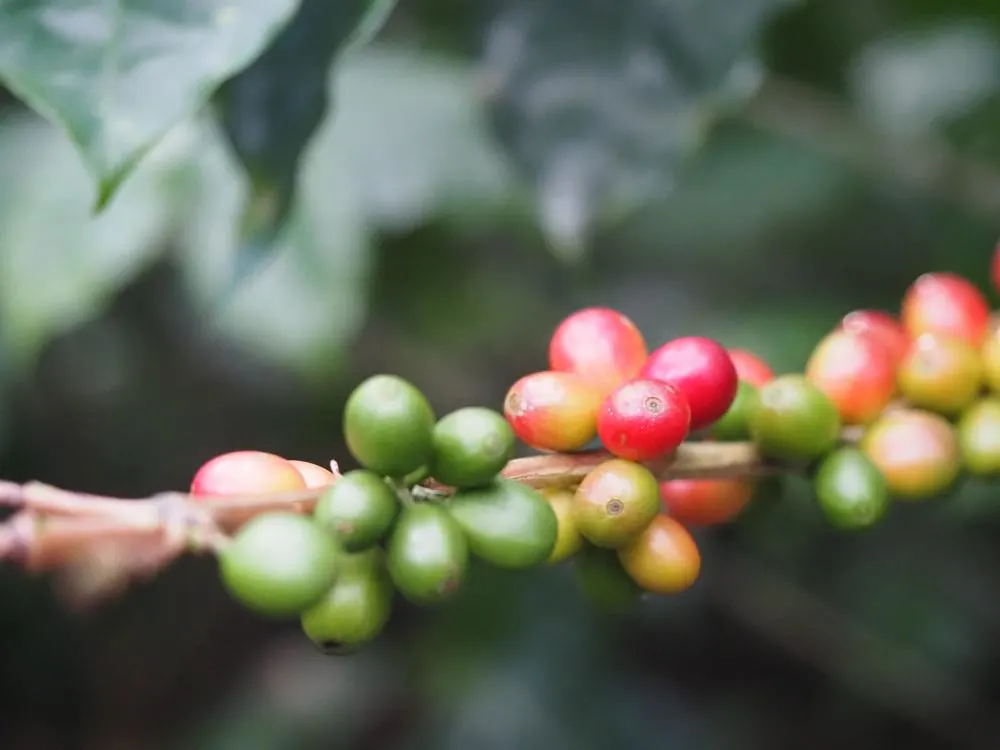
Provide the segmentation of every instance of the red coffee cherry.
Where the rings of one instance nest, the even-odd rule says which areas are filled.
[[[259,451],[235,451],[217,456],[202,465],[193,477],[190,490],[191,494],[199,497],[251,494],[279,493],[306,489],[306,482],[302,475],[291,462],[278,455]]]
[[[728,353],[737,373],[738,379],[745,381],[758,388],[773,379],[775,374],[771,367],[756,355],[746,349],[729,349]]]
[[[887,349],[894,363],[898,364],[905,356],[909,346],[910,338],[902,324],[897,318],[886,312],[878,310],[856,310],[849,313],[841,320],[840,329],[852,333],[869,337],[877,341]]]
[[[504,414],[518,438],[529,446],[543,451],[564,452],[579,450],[596,436],[597,414],[602,398],[598,390],[579,376],[569,372],[542,371],[523,376],[509,389],[504,402]]]
[[[549,357],[551,371],[575,372],[598,390],[604,396],[620,385],[636,377],[644,364],[648,353],[644,337],[636,325],[623,313],[604,307],[589,307],[578,311],[567,317],[557,326],[550,340]]]
[[[893,397],[896,386],[896,367],[889,350],[874,337],[838,330],[825,336],[812,352],[806,367],[806,377],[836,405],[844,424],[868,424],[878,417]]]
[[[963,339],[977,347],[981,345],[987,333],[990,315],[989,305],[983,293],[967,279],[956,274],[943,272],[922,274],[910,287],[903,298],[901,317],[903,324],[912,339],[926,332]]]
[[[738,382],[735,366],[725,348],[712,339],[696,336],[677,338],[665,344],[652,352],[642,370],[641,377],[667,382],[677,388],[688,401],[691,411],[691,430],[696,430],[709,426],[725,414],[735,398]]]
[[[675,479],[662,482],[660,488],[662,505],[667,513],[685,526],[699,526],[723,524],[736,518],[753,498],[756,488],[756,481],[749,479]]]
[[[633,461],[646,461],[661,457],[673,451],[688,435],[690,424],[690,408],[680,391],[668,383],[646,379],[635,379],[619,387],[606,398],[598,413],[597,432],[604,446],[617,457]]]

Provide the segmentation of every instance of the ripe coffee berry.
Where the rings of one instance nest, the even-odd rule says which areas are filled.
[[[329,470],[316,464],[309,462],[297,460],[290,460],[290,462],[299,472],[302,476],[305,482],[307,487],[312,488],[322,487],[331,484],[335,481],[335,475]]]
[[[605,307],[590,307],[575,312],[560,323],[551,337],[549,347],[549,361],[551,370],[574,372],[594,387],[602,396],[638,375],[647,357],[647,348],[642,333],[630,319],[620,312]]]
[[[660,488],[662,504],[667,514],[684,525],[695,526],[715,525],[728,522],[736,518],[753,498],[757,484],[753,480],[743,479],[675,479],[662,482]]]
[[[544,451],[567,452],[581,449],[596,436],[597,412],[602,399],[600,393],[578,375],[568,372],[544,371],[527,375],[519,379],[509,390],[504,401],[504,414],[519,439],[529,446]]]
[[[874,338],[841,330],[828,334],[813,351],[806,366],[806,377],[835,404],[840,414],[842,422],[849,425],[866,424],[877,418],[891,400],[896,388],[896,367],[889,350]]]
[[[642,377],[666,382],[677,388],[686,399],[691,409],[691,430],[699,430],[712,424],[726,413],[736,396],[738,379],[735,367],[727,351],[717,342],[706,337],[690,336],[676,339],[665,344],[651,353],[641,373]]]
[[[622,566],[631,578],[644,590],[655,594],[666,595],[679,593],[691,587],[699,577],[701,566],[701,557],[696,543],[688,530],[675,519],[665,515],[658,515],[643,531],[638,538],[618,552]]]
[[[930,412],[913,409],[901,409],[888,412],[868,429],[858,446],[877,468],[885,479],[891,495],[901,499],[919,500],[938,496],[953,485],[959,473],[960,463],[958,440],[954,429],[944,418]]]
[[[236,451],[217,456],[202,465],[193,477],[190,493],[198,497],[289,492],[306,489],[307,485],[303,476],[291,462],[274,454],[258,451]]]
[[[661,457],[673,451],[688,436],[690,424],[690,407],[682,394],[672,385],[657,380],[635,379],[617,388],[605,400],[598,413],[597,432],[604,446],[617,457],[633,461],[646,461]]]
[[[976,400],[983,386],[983,366],[978,350],[965,340],[931,334],[924,334],[916,339],[899,369],[898,380],[900,393],[911,405],[951,416],[957,415]]]
[[[910,338],[899,319],[886,312],[875,310],[857,310],[849,313],[841,320],[840,329],[847,332],[871,338],[879,343],[888,350],[890,358],[897,366],[906,354],[909,347]]]
[[[747,382],[758,388],[775,378],[775,373],[763,360],[753,353],[743,349],[729,349],[728,352],[737,374],[739,380]]]
[[[901,317],[903,324],[911,338],[928,333],[964,339],[974,346],[980,346],[987,332],[990,314],[988,302],[980,290],[967,279],[952,273],[928,273],[919,277],[906,292],[902,304]]]

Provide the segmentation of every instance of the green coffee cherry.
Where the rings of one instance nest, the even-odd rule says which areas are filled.
[[[736,396],[726,413],[710,427],[710,435],[715,439],[725,441],[742,441],[750,438],[750,423],[759,403],[759,396],[758,389],[749,382],[741,380],[738,384]]]
[[[842,529],[859,529],[875,525],[886,513],[891,502],[886,480],[871,460],[860,449],[853,447],[844,447],[833,452],[824,459],[818,468],[813,479],[814,490],[821,510],[832,525]]]
[[[389,530],[398,513],[399,502],[394,491],[383,478],[367,470],[355,470],[345,474],[325,491],[318,502],[314,512],[315,522],[336,536],[346,550],[352,552],[360,551],[380,542]]]
[[[622,614],[633,608],[639,600],[643,592],[641,588],[628,574],[622,566],[617,553],[613,550],[586,545],[573,560],[574,576],[580,591],[596,608],[614,614]]]
[[[387,552],[388,569],[395,586],[407,599],[416,604],[428,604],[448,599],[456,593],[466,575],[469,555],[468,541],[456,522],[444,508],[427,502],[402,508],[388,543]]]
[[[967,410],[958,423],[957,430],[962,462],[968,473],[982,477],[991,477],[1000,475],[1000,398],[991,396],[978,401]]]
[[[834,403],[803,375],[791,374],[780,376],[765,384],[759,391],[759,403],[751,418],[749,431],[761,454],[769,457],[788,460],[809,460],[818,458],[833,449],[837,444],[841,427],[840,415]]]
[[[431,475],[440,482],[459,488],[477,487],[488,483],[503,469],[513,454],[515,443],[515,435],[507,420],[498,412],[482,407],[468,407],[454,411],[438,421],[433,430],[433,448],[430,470]]]

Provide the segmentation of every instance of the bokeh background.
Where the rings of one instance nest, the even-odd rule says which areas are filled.
[[[248,447],[352,467],[339,430],[346,393],[369,373],[393,371],[424,388],[440,413],[469,403],[498,406],[516,377],[544,367],[548,335],[563,316],[584,305],[616,306],[637,321],[653,347],[676,335],[700,333],[757,352],[781,372],[801,369],[813,344],[851,308],[895,309],[906,286],[924,270],[963,272],[983,287],[1000,225],[1000,6],[993,0],[850,0],[801,2],[621,0],[617,2],[403,0],[373,44],[342,60],[328,82],[334,104],[302,159],[297,205],[277,253],[234,288],[228,285],[247,181],[211,113],[176,128],[142,163],[103,215],[91,217],[92,185],[67,139],[4,94],[0,135],[0,476],[128,497],[186,486],[197,465],[216,453]],[[514,575],[477,568],[461,597],[422,611],[399,601],[384,637],[354,658],[321,657],[291,623],[268,623],[243,611],[222,590],[211,558],[192,558],[98,606],[87,606],[64,581],[0,569],[0,746],[14,750],[159,748],[193,750],[508,750],[1000,747],[1000,491],[968,481],[950,498],[895,509],[881,526],[862,534],[834,533],[822,521],[803,481],[794,479],[730,527],[700,533],[704,578],[684,596],[646,601],[629,616],[602,615],[581,599],[565,566]],[[268,137],[292,139],[299,117],[294,86],[275,102],[288,116]],[[256,133],[255,109],[226,108],[229,128]]]

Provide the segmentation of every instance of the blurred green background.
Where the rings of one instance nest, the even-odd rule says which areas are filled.
[[[585,305],[611,305],[635,319],[652,345],[693,332],[756,351],[781,372],[801,368],[816,340],[853,307],[895,309],[906,286],[924,270],[960,271],[988,290],[988,263],[1000,229],[1000,5],[993,0],[708,1],[402,0],[374,42],[340,61],[334,77],[280,76],[269,105],[219,94],[220,120],[208,112],[173,129],[128,178],[104,214],[92,218],[93,186],[67,138],[4,94],[0,122],[0,476],[128,497],[186,486],[195,468],[215,453],[253,447],[307,460],[353,465],[339,435],[345,395],[366,375],[385,370],[409,378],[428,393],[439,413],[470,403],[497,406],[516,377],[544,367],[548,336],[562,317]],[[354,658],[322,658],[292,624],[267,623],[239,609],[221,589],[212,560],[191,558],[97,607],[83,607],[66,581],[0,570],[0,746],[13,749],[470,750],[941,748],[1000,748],[1000,519],[996,489],[968,481],[953,498],[895,510],[871,532],[853,535],[828,530],[799,480],[783,496],[759,503],[735,526],[700,533],[704,578],[683,597],[649,600],[627,618],[602,615],[584,603],[563,567],[516,575],[477,569],[460,598],[422,611],[399,601],[384,637]],[[320,112],[307,107],[321,78],[334,102],[302,158],[297,200],[276,252],[229,285],[249,184],[219,125],[279,147]],[[296,71],[303,45],[287,44],[275,65]]]

